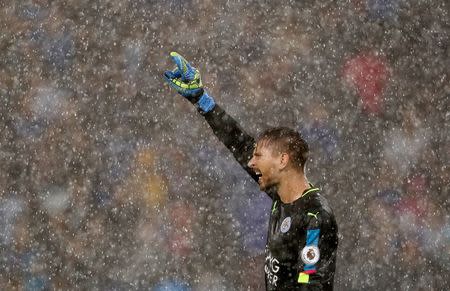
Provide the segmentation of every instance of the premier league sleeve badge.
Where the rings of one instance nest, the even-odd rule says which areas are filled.
[[[319,260],[320,256],[320,252],[318,247],[313,245],[309,245],[304,247],[301,252],[301,258],[303,262],[307,265],[312,265],[316,264]]]

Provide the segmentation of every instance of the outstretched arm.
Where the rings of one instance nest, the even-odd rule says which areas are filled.
[[[197,107],[198,111],[203,115],[211,127],[214,133],[225,146],[231,151],[235,158],[240,164],[250,175],[256,182],[259,177],[246,165],[252,156],[255,142],[254,138],[247,134],[232,117],[227,114],[204,89],[201,79],[200,73],[185,60],[182,56],[175,52],[171,52],[170,56],[177,66],[173,71],[166,71],[164,77],[171,87]]]
[[[248,167],[248,163],[252,157],[255,142],[254,138],[247,134],[232,117],[227,114],[217,103],[214,109],[204,115],[206,120],[212,129],[214,133],[224,145],[228,148],[239,163],[256,182],[258,181],[258,177],[252,169]]]

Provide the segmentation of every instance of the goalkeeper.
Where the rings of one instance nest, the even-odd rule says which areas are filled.
[[[204,89],[199,71],[193,67],[178,53],[172,51],[170,55],[176,65],[174,71],[165,71],[164,76],[169,85],[194,105],[207,121],[215,134],[232,153],[238,162],[259,185],[260,189],[268,194],[272,200],[268,234],[265,252],[265,278],[267,290],[333,290],[333,282],[338,242],[338,230],[334,215],[325,198],[320,194],[320,190],[308,182],[304,172],[308,151],[308,146],[299,133],[291,129],[283,127],[267,129],[256,140],[243,131],[236,121],[227,114]]]

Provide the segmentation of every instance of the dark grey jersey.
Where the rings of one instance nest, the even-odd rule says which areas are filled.
[[[325,198],[320,195],[320,190],[310,184],[310,188],[304,191],[301,197],[292,203],[286,204],[281,201],[276,191],[270,190],[266,192],[272,199],[272,204],[265,255],[265,274],[267,290],[332,290],[338,242],[338,230],[334,215]],[[233,118],[228,115],[220,106],[216,105],[214,109],[204,115],[216,135],[232,153],[236,159],[256,182],[259,177],[246,165],[252,156],[255,140],[243,131]]]

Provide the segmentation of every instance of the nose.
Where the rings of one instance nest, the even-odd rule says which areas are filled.
[[[254,168],[255,164],[254,163],[254,158],[252,157],[249,161],[247,165],[249,168]]]

